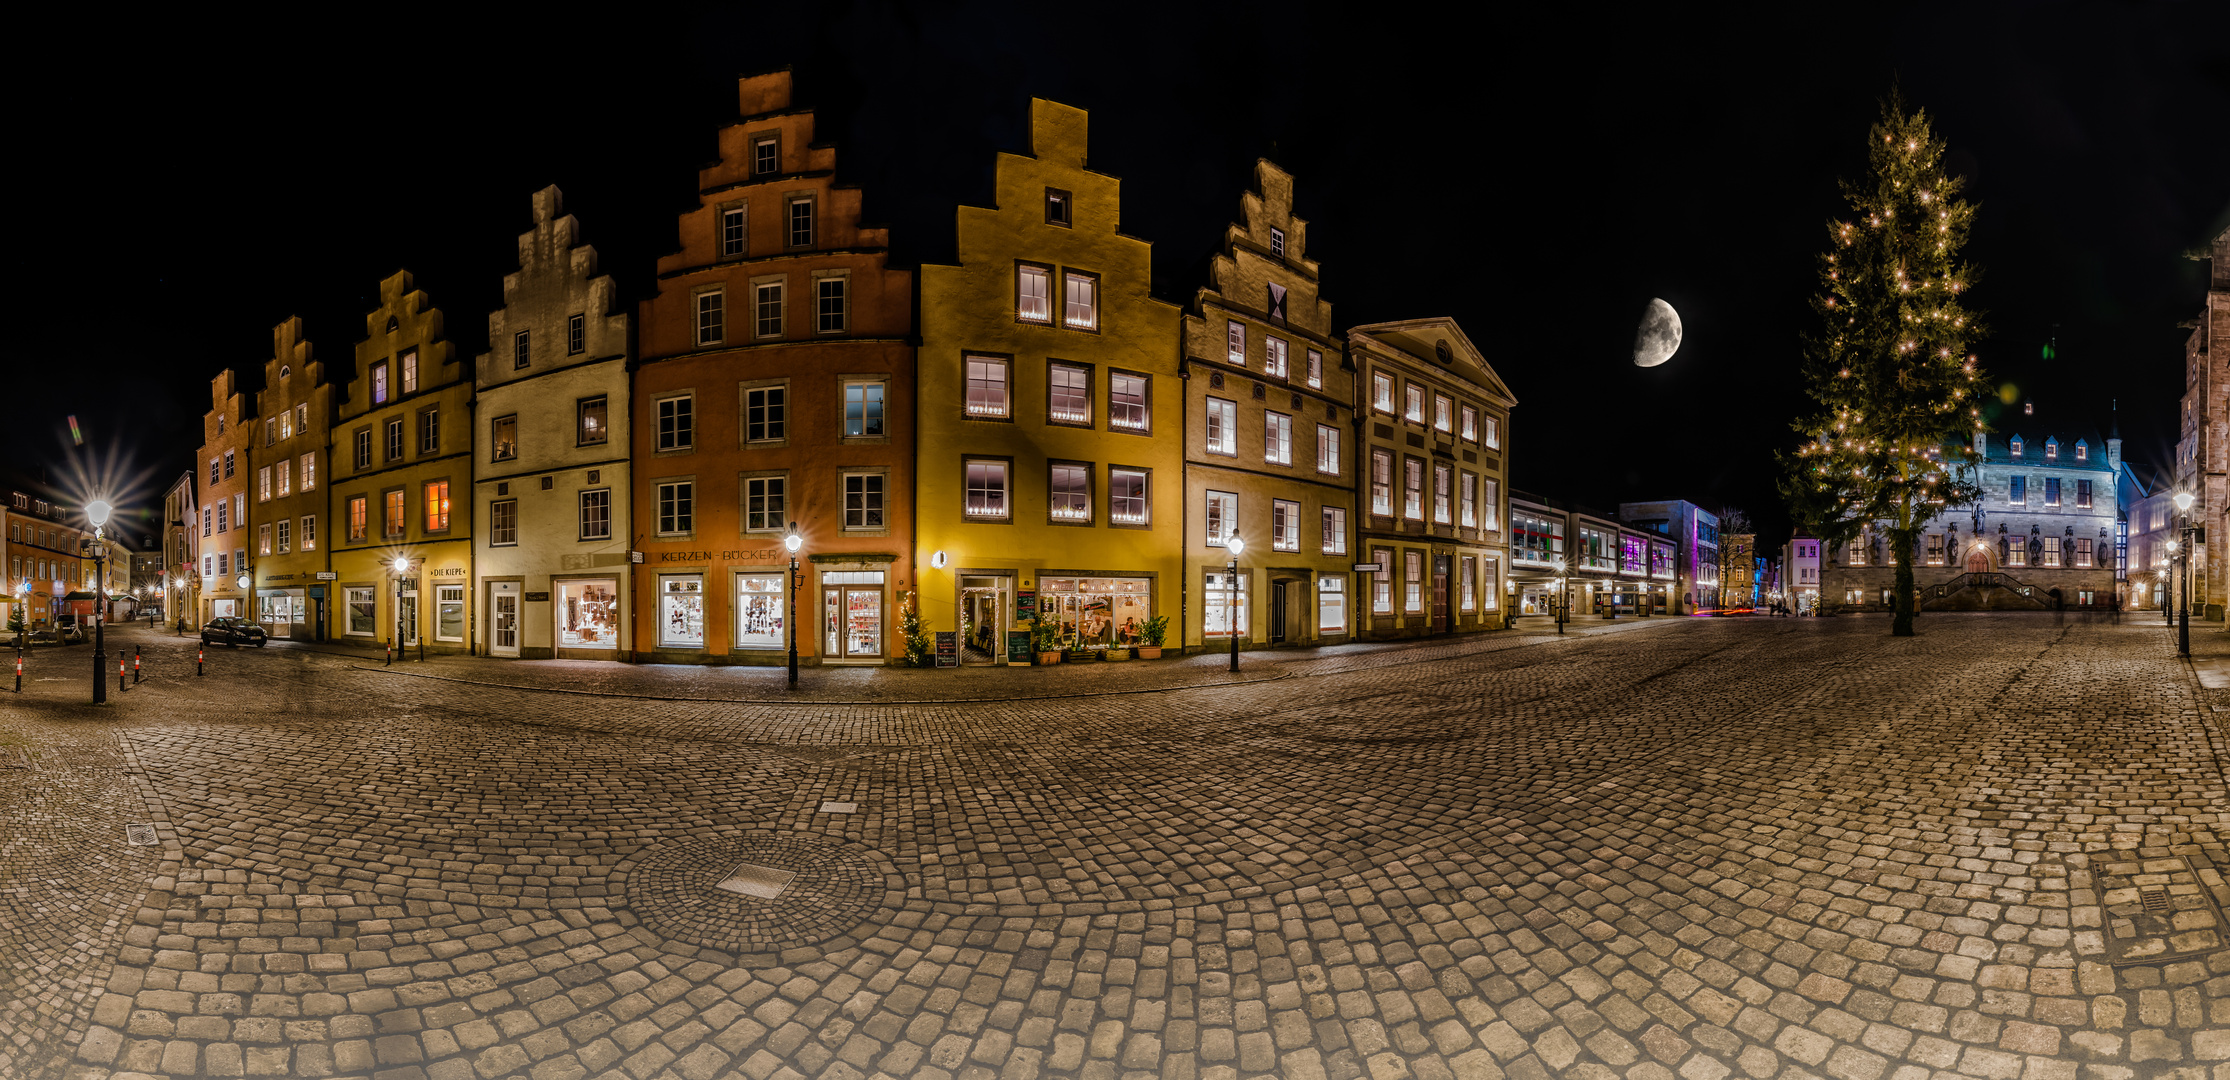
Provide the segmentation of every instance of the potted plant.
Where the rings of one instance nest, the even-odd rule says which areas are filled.
[[[1097,659],[1092,650],[1077,636],[1073,634],[1068,634],[1063,636],[1063,648],[1066,654],[1066,659],[1072,663],[1086,662]]]
[[[1167,615],[1157,615],[1147,621],[1140,629],[1141,644],[1132,649],[1132,655],[1139,659],[1160,659],[1169,619]]]
[[[1031,649],[1036,658],[1036,663],[1041,666],[1059,663],[1061,659],[1058,625],[1049,619],[1040,618],[1031,620],[1029,628]]]

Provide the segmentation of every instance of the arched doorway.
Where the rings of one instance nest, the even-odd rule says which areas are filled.
[[[1993,557],[1987,541],[1978,540],[1969,548],[1964,561],[1964,570],[1969,573],[1987,573],[1993,570]]]

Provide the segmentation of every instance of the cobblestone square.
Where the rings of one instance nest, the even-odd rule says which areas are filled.
[[[2224,948],[2229,690],[2204,688],[2153,617],[2111,622],[2028,615],[1937,615],[1895,640],[1882,619],[1655,619],[1446,642],[1249,655],[1237,676],[1217,656],[1040,669],[814,670],[791,698],[778,671],[450,659],[394,667],[305,648],[215,649],[198,677],[191,642],[134,629],[109,636],[146,657],[147,680],[88,706],[86,648],[33,652],[23,694],[0,696],[0,1077],[299,1076],[426,1080],[1010,1078],[1430,1078],[2230,1080],[2230,951]],[[127,843],[130,823],[153,824],[155,844]]]

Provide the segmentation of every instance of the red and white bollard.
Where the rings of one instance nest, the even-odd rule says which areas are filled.
[[[20,652],[16,659],[15,666],[15,692],[20,693],[23,675],[23,658]]]
[[[126,689],[127,665],[125,650],[119,649],[118,658],[118,689],[120,693]]]
[[[203,666],[205,646],[197,646],[196,669],[196,677],[204,675]]]
[[[133,656],[132,671],[133,682],[136,686],[142,679],[142,657],[140,649],[135,648]]]

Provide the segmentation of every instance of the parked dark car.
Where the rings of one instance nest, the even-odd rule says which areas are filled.
[[[236,647],[245,644],[263,648],[268,639],[267,633],[258,623],[237,617],[217,617],[205,624],[200,633],[201,641],[205,644],[225,643]]]

